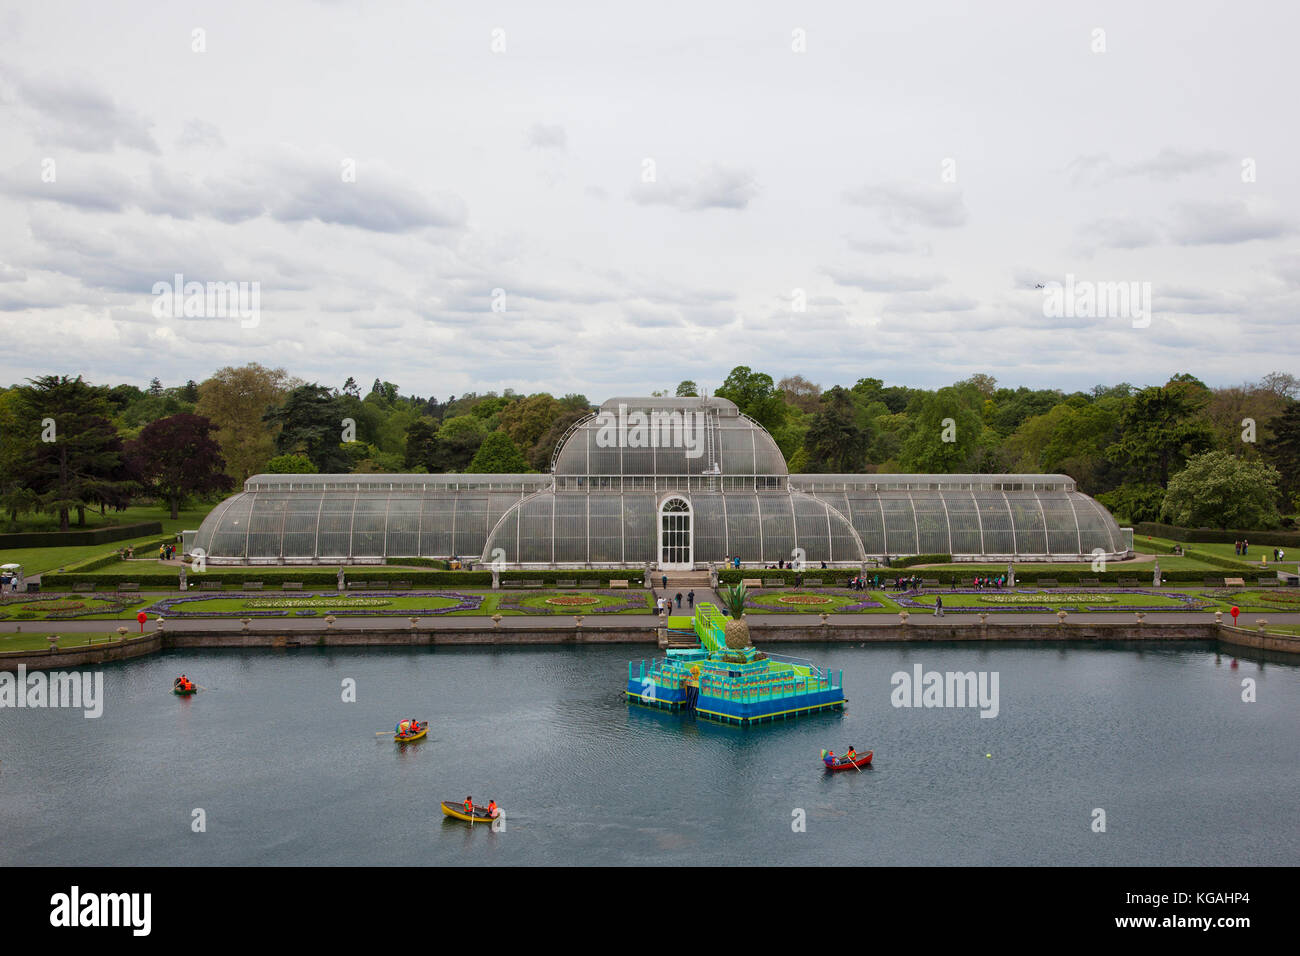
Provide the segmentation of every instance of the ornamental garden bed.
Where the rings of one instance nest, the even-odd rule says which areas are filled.
[[[16,621],[35,620],[110,619],[133,615],[134,609],[143,602],[139,597],[125,597],[113,595],[79,596],[72,597],[56,594],[32,594],[12,597],[0,605],[0,620]]]
[[[1215,602],[1205,597],[1187,593],[1138,588],[1109,590],[1103,593],[1017,588],[993,592],[970,589],[951,589],[896,595],[895,600],[903,607],[934,611],[936,596],[942,596],[945,611],[960,610],[995,613],[1042,612],[1061,610],[1089,611],[1200,611],[1212,608]]]
[[[647,593],[618,590],[590,590],[576,593],[519,595],[515,594],[502,594],[496,607],[502,614],[513,613],[530,615],[547,614],[562,614],[647,613],[653,610],[650,597]]]
[[[829,590],[785,592],[773,594],[752,593],[747,600],[746,613],[848,613],[886,608],[873,592],[845,590],[839,591]]]
[[[419,594],[396,592],[381,597],[323,593],[281,598],[247,595],[184,595],[165,599],[148,606],[147,613],[166,619],[251,617],[262,618],[332,614],[336,616],[428,616],[478,612],[484,603],[484,596],[459,592],[424,592]]]

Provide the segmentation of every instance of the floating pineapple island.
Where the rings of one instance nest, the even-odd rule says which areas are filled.
[[[743,585],[721,593],[732,617],[726,617],[711,603],[698,603],[692,623],[699,642],[699,648],[666,651],[667,657],[630,662],[626,694],[630,702],[673,711],[693,711],[707,718],[744,725],[826,710],[841,710],[847,701],[842,689],[842,672],[822,670],[809,661],[761,652],[750,643],[748,625],[743,616],[745,593]]]

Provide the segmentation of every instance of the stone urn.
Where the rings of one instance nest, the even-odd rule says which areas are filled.
[[[575,627],[581,627],[584,619],[584,615],[580,614],[574,615]]]
[[[1056,615],[1058,619],[1058,625],[1063,625],[1065,621],[1068,613],[1064,610],[1059,610]]]
[[[1260,633],[1264,633],[1266,627],[1269,622],[1265,619],[1256,619],[1256,624]]]
[[[328,627],[332,627],[336,620],[336,617],[333,615],[327,615],[324,619]]]
[[[981,611],[979,615],[980,621],[981,626],[986,626],[988,616],[988,612]]]
[[[58,653],[58,647],[59,635],[55,634],[47,637],[50,646],[49,649],[51,654],[54,654]]]
[[[156,617],[156,630],[160,632],[164,630],[164,618],[160,617]]]
[[[1214,611],[1216,624],[1222,624],[1223,620],[1223,611]]]
[[[906,625],[909,617],[909,612],[906,610],[904,610],[899,612],[900,625]]]
[[[249,626],[251,622],[251,618],[245,618],[240,619],[242,626],[243,624],[242,633],[249,634]]]
[[[1138,611],[1136,614],[1137,623],[1140,625],[1144,623],[1145,614],[1144,612]]]
[[[827,625],[829,616],[827,612],[822,612],[819,614],[822,625]]]
[[[494,627],[499,627],[502,617],[501,613],[494,613],[491,617],[492,622]]]
[[[127,627],[118,627],[116,631],[123,642],[127,639],[128,631]]]
[[[413,616],[409,617],[410,625],[411,629],[415,629],[420,619],[419,617]]]

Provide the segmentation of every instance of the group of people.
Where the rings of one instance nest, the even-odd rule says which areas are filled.
[[[399,722],[397,729],[397,736],[408,736],[419,732],[421,724],[414,718],[410,718]]]
[[[118,553],[119,559],[125,560],[134,559],[134,551],[133,546],[127,546],[124,548],[119,548]]]
[[[665,594],[656,598],[656,612],[661,613],[673,609],[674,601],[677,609],[682,608],[683,597],[682,592],[677,592],[674,597],[670,597]],[[693,589],[687,592],[685,598],[688,608],[693,608],[695,595]]]
[[[472,796],[467,796],[463,805],[464,811],[467,815],[474,816],[476,809],[480,810],[483,808],[476,808],[473,802]],[[491,818],[495,819],[500,812],[495,800],[490,800],[486,809],[487,815]]]
[[[194,689],[194,683],[184,674],[174,680],[174,688],[183,691],[190,691]]]
[[[1273,556],[1275,563],[1285,560],[1285,551],[1281,549],[1275,548],[1273,550]]]
[[[1247,556],[1248,552],[1249,544],[1248,540],[1243,539],[1235,542],[1234,544],[1235,554],[1238,556]]]
[[[973,586],[978,592],[987,589],[1001,590],[1006,584],[1005,574],[990,578],[988,577],[973,577]]]
[[[165,561],[171,561],[176,551],[176,546],[173,544],[162,544],[159,549],[159,559]]]
[[[855,747],[850,746],[843,758],[836,758],[834,751],[828,751],[824,759],[827,764],[831,765],[842,762],[855,762],[858,755]]]

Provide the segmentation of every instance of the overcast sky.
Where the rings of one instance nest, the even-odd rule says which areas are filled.
[[[692,3],[82,2],[5,3],[0,12],[0,383],[58,371],[102,383],[201,380],[218,367],[255,361],[330,385],[387,378],[407,393],[442,396],[507,387],[604,397],[673,387],[684,378],[712,388],[738,363],[831,386],[867,376],[929,388],[985,371],[1004,384],[1071,389],[1125,380],[1149,385],[1186,370],[1213,384],[1236,384],[1275,369],[1299,373],[1300,256],[1294,4],[1272,3]],[[234,317],[158,318],[152,288],[179,273],[189,281],[258,282],[261,312],[254,328]],[[1077,282],[1150,282],[1154,319],[1046,317],[1042,285],[1070,276]]]

